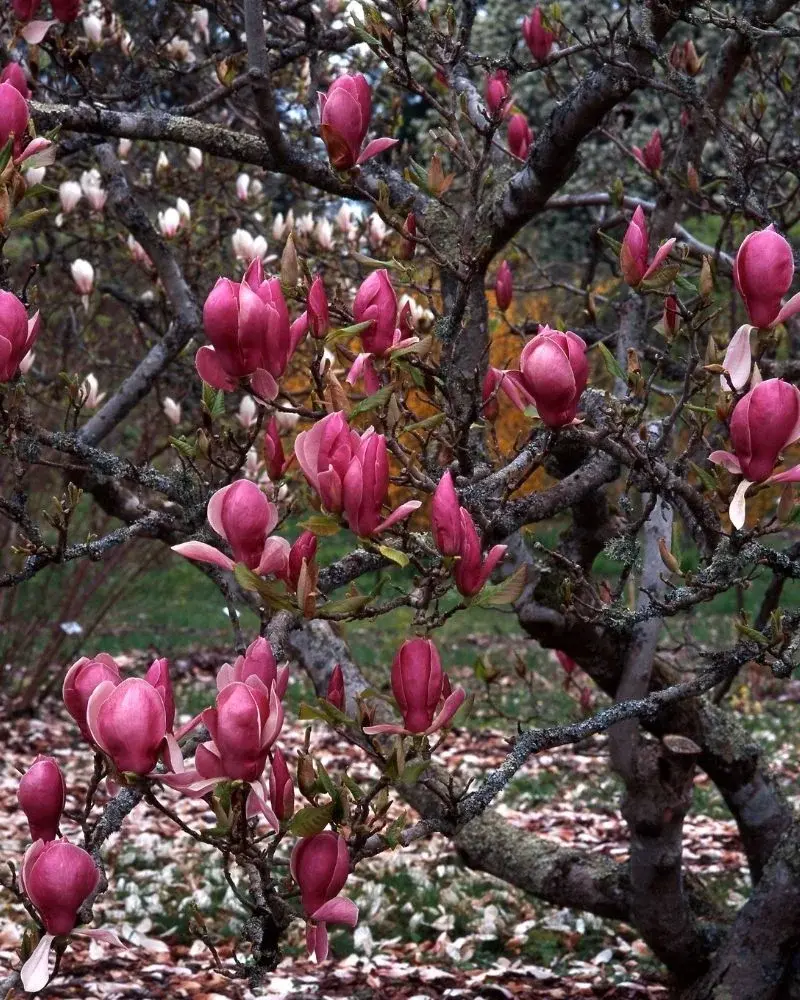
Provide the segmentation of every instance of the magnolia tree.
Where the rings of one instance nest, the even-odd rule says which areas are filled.
[[[204,712],[179,725],[166,659],[131,677],[104,651],[77,661],[63,675],[63,700],[86,747],[88,789],[79,833],[59,836],[66,784],[53,758],[37,757],[18,785],[32,843],[5,881],[32,918],[7,989],[42,990],[76,934],[114,938],[113,928],[92,928],[92,905],[107,888],[103,846],[136,809],[157,809],[213,850],[247,912],[239,961],[224,970],[256,985],[276,967],[287,927],[305,920],[309,952],[326,959],[329,926],[357,924],[347,876],[364,859],[439,832],[467,863],[550,902],[631,924],[670,973],[682,998],[793,996],[800,925],[800,827],[724,695],[747,663],[788,679],[800,658],[800,613],[781,599],[786,582],[800,577],[800,549],[790,533],[800,467],[783,454],[800,436],[792,228],[798,220],[797,14],[792,0],[720,6],[682,0],[541,6],[473,0],[222,0],[206,8],[172,0],[13,0],[0,16],[5,61],[0,88],[0,365],[4,476],[0,510],[12,529],[2,587],[13,588],[56,566],[157,540],[216,582],[231,614],[233,649]],[[498,769],[454,775],[437,763],[437,750],[470,702],[441,669],[436,630],[476,606],[503,606],[516,617],[521,642],[556,651],[568,680],[579,666],[606,701],[582,697],[583,716],[543,730],[509,721],[509,752]],[[506,822],[492,804],[531,756],[605,731],[630,839],[628,862],[549,843]],[[713,781],[736,823],[749,867],[750,894],[737,913],[683,876],[682,831],[698,770]],[[309,738],[296,760],[281,750],[285,699],[289,663],[308,674],[320,698],[300,715],[334,729],[375,766],[370,783],[324,770]],[[411,609],[410,631],[378,682],[391,696],[377,697],[348,650],[336,623],[371,622],[397,608]],[[770,579],[762,603],[737,617],[730,641],[693,635],[694,611],[717,595],[746,589],[757,572]],[[173,807],[182,795],[206,800],[208,823],[188,827]],[[347,537],[348,554],[321,565],[318,536]],[[20,670],[6,704],[31,706],[36,688]],[[682,653],[664,656],[664,622],[683,623]],[[117,523],[87,538],[87,504]],[[261,634],[244,634],[238,611],[258,611]],[[393,800],[408,802],[419,818],[389,820]],[[620,569],[609,582],[594,567],[603,551]],[[59,493],[44,517],[37,497]]]

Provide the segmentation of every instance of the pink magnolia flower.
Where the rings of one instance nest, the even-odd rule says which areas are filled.
[[[87,707],[87,724],[92,740],[113,762],[119,771],[145,775],[152,771],[164,747],[165,738],[169,730],[164,688],[160,690],[145,679],[129,678],[115,685],[113,681],[105,681],[99,684],[91,694]]]
[[[649,243],[647,223],[641,206],[637,206],[624,237],[620,253],[620,266],[624,280],[632,287],[637,287],[643,281],[648,279],[660,268],[676,241],[675,238],[668,239],[657,251],[651,263],[649,263]]]
[[[164,658],[157,658],[152,663],[145,676],[145,681],[154,688],[162,700],[165,710],[167,731],[171,732],[174,727],[175,713],[175,704],[168,660]]]
[[[214,493],[209,502],[207,512],[208,522],[216,533],[229,544],[233,552],[232,559],[215,547],[199,541],[190,541],[173,546],[172,550],[191,560],[210,563],[228,571],[234,571],[236,563],[242,563],[251,570],[263,576],[282,572],[288,558],[289,544],[285,539],[270,536],[279,519],[277,508],[268,500],[255,483],[245,480],[239,480]]]
[[[274,414],[268,422],[263,439],[263,458],[270,479],[275,481],[281,478],[291,462],[291,458],[287,460],[283,449],[278,419]]]
[[[278,278],[265,279],[261,259],[255,258],[248,267],[241,284],[226,278],[219,278],[204,304],[203,317],[205,332],[213,346],[203,346],[196,352],[195,363],[198,373],[204,381],[216,388],[228,391],[235,389],[240,378],[248,378],[253,391],[264,400],[274,399],[278,391],[278,384],[298,343],[305,331],[302,319],[292,324]]]
[[[414,258],[416,251],[416,243],[415,238],[417,234],[417,223],[415,214],[411,211],[407,216],[403,228],[403,232],[406,238],[402,240],[398,256],[404,260],[410,260]]]
[[[731,502],[729,516],[734,527],[741,528],[744,524],[746,515],[745,494],[753,483],[767,482],[771,483],[800,482],[800,464],[780,473],[772,474],[783,450],[800,439],[800,389],[780,379],[774,378],[757,384],[737,403],[731,418],[729,431],[734,453],[716,450],[709,455],[709,460],[743,476]]]
[[[446,556],[454,556],[460,553],[462,537],[460,514],[461,507],[454,486],[451,473],[448,469],[441,478],[433,495],[430,518],[432,535],[439,551]]]
[[[86,851],[63,840],[44,841],[38,840],[26,851],[21,868],[21,880],[24,891],[37,911],[45,929],[45,933],[22,968],[20,973],[23,987],[27,992],[38,992],[47,984],[49,977],[49,957],[53,942],[57,936],[68,935],[74,930],[80,909],[96,889],[100,879],[100,873],[91,857]]]
[[[246,649],[245,654],[238,656],[233,665],[225,663],[218,672],[216,682],[219,692],[231,683],[240,682],[245,683],[251,677],[257,677],[268,692],[274,684],[279,699],[283,698],[287,689],[289,677],[288,663],[278,667],[271,645],[265,638],[259,637]]]
[[[794,260],[791,246],[783,236],[776,232],[774,224],[761,231],[749,234],[742,243],[735,258],[733,271],[735,284],[743,300],[752,324],[764,328],[774,327],[800,311],[800,293],[796,294],[782,307],[782,299],[791,286],[794,273]]]
[[[369,537],[384,531],[406,518],[422,505],[420,501],[408,500],[382,521],[382,509],[386,501],[389,488],[389,466],[385,435],[366,432],[361,438],[357,452],[352,456],[342,483],[343,507],[350,529],[360,537]]]
[[[38,311],[30,320],[21,301],[12,292],[0,291],[0,382],[9,382],[16,376],[23,360],[32,347],[40,331],[40,317]]]
[[[495,293],[497,305],[500,310],[504,312],[508,309],[511,304],[513,296],[513,275],[507,260],[502,260],[496,276],[495,285]]]
[[[451,690],[449,680],[443,672],[439,654],[432,640],[421,638],[411,638],[402,644],[396,655],[391,668],[391,682],[393,694],[404,720],[404,725],[381,724],[364,728],[364,732],[370,735],[388,733],[407,735],[421,734],[430,735],[448,725],[467,696],[462,688]]]
[[[280,733],[284,719],[283,708],[274,683],[269,690],[256,674],[252,674],[244,681],[234,681],[226,685],[219,691],[214,708],[206,709],[202,714],[202,718],[212,737],[212,745],[204,744],[198,749],[196,760],[197,769],[202,774],[253,783],[259,781],[265,769],[268,752]]]
[[[575,418],[580,398],[588,380],[588,363],[585,355],[586,343],[572,331],[560,332],[545,326],[523,349],[520,360],[521,374],[526,389],[534,399],[538,413],[547,426],[557,428],[570,424]]]
[[[108,653],[99,653],[93,658],[82,657],[71,666],[64,679],[62,690],[63,699],[68,712],[77,723],[84,739],[90,742],[92,738],[87,722],[87,708],[91,695],[100,684],[108,682],[115,686],[121,682],[120,670],[113,658]]]
[[[36,15],[42,0],[12,0],[12,4],[15,14],[20,20],[27,21],[32,19]]]
[[[461,529],[461,542],[459,556],[453,571],[456,586],[460,593],[466,597],[471,597],[479,593],[506,552],[506,545],[496,545],[491,548],[484,559],[482,555],[481,543],[473,520],[469,512],[462,507],[460,511]]]
[[[338,410],[314,424],[312,428],[297,435],[294,446],[295,455],[309,484],[319,495],[325,508],[330,512],[339,513],[343,508],[343,482],[352,458],[360,446],[361,438],[357,432],[350,429],[344,414]]]
[[[55,758],[39,755],[21,779],[17,791],[18,802],[27,819],[32,840],[52,841],[57,838],[59,824],[66,800],[66,789],[64,777]]]
[[[512,154],[519,160],[526,160],[534,139],[534,135],[524,114],[515,112],[509,119],[507,132],[509,148]]]
[[[550,53],[555,36],[553,32],[544,27],[541,7],[536,7],[530,14],[523,19],[522,31],[524,39],[534,59],[539,62],[544,61]]]
[[[365,352],[379,356],[384,355],[393,345],[397,319],[398,302],[388,271],[383,268],[371,273],[362,283],[356,295],[353,306],[354,319],[356,323],[372,321],[371,327],[361,333],[362,344]]]
[[[495,117],[505,114],[509,102],[511,98],[511,92],[508,71],[500,69],[487,75],[485,89],[486,103],[491,115]]]
[[[675,295],[668,295],[665,299],[662,320],[663,327],[666,335],[672,339],[676,336],[680,328],[681,318],[677,299]]]
[[[69,23],[77,19],[79,13],[81,8],[81,0],[50,0],[54,15],[60,22]]]
[[[313,563],[318,546],[317,537],[310,531],[303,531],[290,548],[285,579],[290,590],[296,591],[302,575],[304,566],[309,567]]]
[[[340,664],[336,664],[329,679],[326,694],[326,700],[334,707],[340,711],[344,711],[346,702],[345,687],[343,673]]]
[[[328,954],[328,941],[327,924],[332,923],[354,927],[358,919],[358,908],[349,898],[337,896],[348,878],[350,864],[347,843],[343,837],[331,831],[325,831],[317,835],[299,840],[292,852],[289,869],[301,892],[301,902],[307,918],[307,942],[309,954],[314,955],[319,962],[324,961]]]
[[[271,768],[269,776],[269,794],[270,804],[277,819],[282,822],[290,819],[294,811],[294,785],[283,754],[279,748],[275,748],[270,754]]]
[[[31,94],[25,73],[19,63],[15,62],[9,62],[0,74],[0,84],[8,82],[15,88],[26,101],[30,98]]]
[[[336,170],[349,170],[397,144],[398,140],[386,138],[372,140],[362,151],[371,116],[371,89],[365,77],[358,73],[341,76],[331,84],[326,94],[318,93],[318,104],[321,136],[326,146],[331,164]]]
[[[644,148],[633,146],[632,151],[635,159],[649,172],[654,173],[661,168],[663,158],[662,141],[661,134],[659,129],[655,129]]]
[[[22,151],[25,141],[29,118],[29,111],[26,99],[12,81],[6,79],[0,86],[0,148],[4,148],[9,139],[13,136],[13,157],[18,157]]]
[[[330,321],[327,297],[322,277],[318,275],[313,281],[309,291],[307,302],[307,308],[309,327],[312,336],[316,339],[323,339],[327,334]]]

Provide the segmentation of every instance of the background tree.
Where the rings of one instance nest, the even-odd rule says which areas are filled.
[[[796,819],[726,697],[742,668],[753,662],[786,679],[796,667],[800,617],[785,589],[800,573],[793,523],[795,471],[780,456],[798,437],[795,343],[799,302],[789,301],[798,206],[798,15],[791,0],[729,6],[680,2],[545,5],[393,0],[364,3],[246,0],[200,8],[182,3],[14,2],[1,21],[7,62],[0,92],[2,267],[4,575],[8,612],[33,578],[100,562],[188,557],[220,587],[230,613],[237,660],[220,671],[215,706],[177,728],[168,667],[157,657],[146,677],[124,677],[106,654],[69,665],[61,630],[3,685],[10,710],[28,711],[63,682],[67,708],[96,755],[82,822],[84,848],[57,838],[64,784],[42,760],[25,777],[46,814],[29,817],[35,843],[12,886],[39,927],[24,947],[27,989],[46,983],[51,945],[58,955],[103,888],[102,845],[135,807],[158,809],[181,825],[164,786],[213,804],[217,822],[187,831],[215,854],[247,907],[251,960],[228,971],[257,985],[279,961],[281,936],[296,915],[307,919],[309,948],[324,958],[328,923],[354,924],[357,912],[343,890],[351,865],[437,831],[451,838],[464,862],[550,901],[632,924],[670,973],[682,998],[791,996],[800,926]],[[442,672],[435,636],[448,619],[485,605],[511,605],[521,637],[558,652],[569,678],[578,666],[604,694],[596,709],[546,728],[509,720],[510,749],[499,769],[455,776],[436,763],[436,749],[466,697]],[[609,762],[621,780],[631,854],[627,864],[548,843],[505,822],[491,805],[532,755],[608,731]],[[698,770],[713,782],[736,822],[750,868],[750,896],[736,913],[684,877],[683,828]],[[301,663],[322,699],[302,713],[342,732],[378,769],[368,785],[324,771],[310,747],[289,768],[279,748],[285,686],[280,661]],[[393,710],[378,700],[336,628],[339,621],[374,621],[398,607],[413,609],[413,630],[378,683],[392,694]],[[694,627],[705,603],[767,574],[769,583],[757,608],[741,602],[734,642],[706,640]],[[349,530],[350,552],[327,564],[317,556],[318,539]],[[388,824],[389,789],[416,809],[418,820]],[[98,581],[74,575],[63,617]],[[556,525],[557,545],[529,539],[533,525]],[[72,875],[54,901],[48,865]],[[677,651],[664,636],[672,620],[684,624]],[[618,564],[612,580],[597,570],[601,553]],[[292,816],[294,781],[309,803]],[[245,608],[256,610],[260,635],[249,634]],[[28,648],[17,633],[8,646],[19,656]]]

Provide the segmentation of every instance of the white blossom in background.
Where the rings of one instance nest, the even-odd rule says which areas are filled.
[[[250,194],[254,199],[258,199],[263,192],[263,185],[261,181],[257,178],[251,181],[250,188]]]
[[[333,237],[333,227],[331,222],[326,217],[318,220],[315,229],[315,239],[322,250],[331,250],[334,244]]]
[[[250,176],[246,173],[240,173],[236,180],[236,192],[237,198],[241,201],[247,201],[251,181]]]
[[[191,224],[191,209],[188,203],[185,199],[179,197],[176,201],[176,208],[181,220],[182,224],[187,227]]]
[[[165,237],[170,238],[176,235],[181,226],[181,216],[176,208],[169,208],[164,211],[158,213],[158,222],[160,231]]]
[[[29,188],[41,183],[44,179],[47,168],[43,166],[29,168],[24,174],[26,185]]]
[[[368,227],[368,241],[372,247],[379,247],[383,242],[387,234],[387,228],[382,218],[376,213],[372,213],[369,218]]]
[[[256,423],[258,409],[255,399],[249,395],[245,395],[241,400],[237,414],[237,420],[244,429],[248,429]]]
[[[286,227],[286,221],[282,213],[278,213],[274,218],[272,226],[272,233],[273,239],[279,242],[283,240]]]
[[[90,206],[94,212],[103,212],[107,198],[107,192],[103,189],[101,175],[97,169],[93,168],[91,170],[82,172],[80,180],[80,187]]]
[[[340,207],[337,213],[336,218],[337,224],[343,233],[347,233],[351,226],[353,215],[351,207],[345,202]]]
[[[194,31],[193,37],[195,42],[204,41],[206,45],[210,44],[209,19],[209,13],[207,9],[203,8],[195,8],[191,15],[191,21]]]
[[[80,295],[88,299],[88,297],[92,292],[94,280],[94,269],[91,263],[84,259],[78,258],[71,264],[71,274],[77,290]],[[88,303],[84,303],[86,304],[88,309]]]
[[[242,469],[245,478],[256,482],[261,486],[268,489],[272,486],[272,482],[264,468],[264,464],[255,448],[250,448],[247,453],[246,459]]]
[[[191,64],[194,60],[194,54],[191,48],[189,41],[176,35],[169,41],[165,47],[165,54],[173,61],[179,63],[185,62]]]
[[[277,408],[274,414],[279,430],[284,431],[291,431],[295,426],[299,420],[299,414],[289,412],[285,412]],[[290,405],[286,399],[277,401],[282,405]]]
[[[97,379],[93,373],[89,373],[84,380],[81,386],[81,399],[85,407],[91,409],[96,409],[105,397],[107,393],[99,391],[99,384]]]
[[[67,214],[73,211],[80,201],[83,195],[83,191],[81,185],[76,181],[68,180],[61,183],[59,187],[59,196],[62,212]]]
[[[118,145],[118,156],[122,161],[126,161],[132,147],[132,141],[127,138],[120,138]]]
[[[246,230],[242,229],[237,229],[233,235],[231,241],[234,254],[236,259],[244,261],[248,263],[257,257],[263,259],[267,251],[267,244],[265,238],[261,235],[254,237]]]
[[[165,397],[162,406],[164,413],[169,422],[176,426],[180,424],[181,420],[181,405],[170,397]]]
[[[20,373],[24,375],[29,371],[33,364],[35,359],[35,351],[29,351],[24,357],[20,363],[19,368]]]
[[[423,307],[413,298],[407,294],[403,294],[400,298],[398,304],[398,314],[401,313],[407,303],[409,307],[409,316],[411,325],[415,330],[421,326],[426,327],[431,325],[435,318],[432,311]]]
[[[131,35],[126,31],[121,34],[119,44],[120,44],[120,48],[123,54],[129,57],[132,52],[134,47]]]
[[[103,23],[100,18],[93,14],[90,14],[82,18],[83,29],[86,36],[90,43],[99,45],[102,39]]]
[[[151,263],[150,257],[138,241],[130,233],[127,238],[127,245],[132,258],[139,263],[150,265]]]
[[[156,163],[156,173],[168,170],[170,166],[169,160],[165,152],[162,150],[159,154]]]
[[[203,164],[203,153],[198,147],[189,147],[186,158],[188,164],[191,169],[196,171],[201,169]]]
[[[298,234],[302,236],[307,236],[311,234],[315,227],[315,221],[312,213],[309,212],[297,218],[295,225],[295,229]]]

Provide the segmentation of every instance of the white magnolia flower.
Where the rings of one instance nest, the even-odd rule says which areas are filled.
[[[267,243],[263,236],[259,236],[253,237],[247,230],[241,229],[237,229],[232,237],[232,246],[235,257],[248,263],[257,257],[263,259],[267,251]]]
[[[163,171],[168,170],[170,166],[169,160],[165,152],[162,150],[159,154],[156,163],[156,173]]]
[[[59,195],[62,211],[66,214],[74,210],[83,195],[83,191],[80,184],[76,181],[68,180],[61,183],[59,187]]]
[[[24,375],[29,371],[33,364],[35,359],[35,351],[29,351],[24,357],[20,363],[19,368],[20,373]]]
[[[333,227],[330,221],[326,218],[321,218],[317,223],[315,229],[315,238],[320,247],[325,250],[331,250],[333,247]]]
[[[132,141],[127,138],[120,138],[118,145],[118,153],[120,160],[126,161],[132,147]]]
[[[177,402],[170,397],[165,397],[162,404],[164,414],[171,423],[176,426],[180,424],[181,420],[181,404]]]
[[[203,153],[198,147],[189,147],[186,158],[188,164],[191,169],[196,171],[202,169],[203,159]]]
[[[381,245],[385,238],[387,233],[387,228],[382,218],[376,213],[372,213],[369,218],[368,229],[368,238],[369,242],[373,247],[377,247]]]
[[[158,212],[158,222],[161,233],[168,238],[172,237],[179,231],[181,224],[181,216],[176,208],[169,208],[162,212]]]
[[[176,201],[176,208],[183,225],[189,226],[191,222],[191,210],[188,202],[184,199],[179,197]]]
[[[98,44],[102,41],[103,23],[100,18],[92,14],[90,14],[82,19],[84,32],[88,40],[93,44]]]
[[[240,403],[237,415],[237,419],[243,428],[248,429],[256,423],[258,409],[255,399],[249,395],[245,395],[242,399]]]
[[[241,201],[247,201],[250,184],[250,176],[244,172],[238,175],[236,182],[236,192],[237,198]]]
[[[299,217],[296,222],[295,227],[296,230],[299,235],[308,235],[312,233],[315,227],[315,223],[313,214],[309,212]]]
[[[41,183],[44,179],[47,168],[43,166],[38,167],[32,167],[25,171],[24,176],[26,184],[29,188]]]
[[[91,409],[96,409],[105,397],[107,393],[99,391],[99,384],[97,379],[93,373],[89,373],[84,380],[81,387],[81,397],[84,407]]]
[[[82,296],[87,296],[91,294],[93,288],[94,276],[94,269],[91,263],[81,258],[74,260],[71,266],[71,273],[77,289]]]
[[[209,11],[203,8],[193,10],[191,17],[191,21],[194,31],[194,40],[197,42],[203,40],[207,46],[210,42],[209,21]]]

